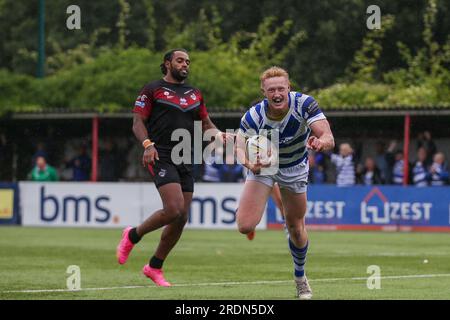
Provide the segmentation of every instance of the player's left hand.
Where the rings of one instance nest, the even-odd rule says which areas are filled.
[[[318,152],[323,150],[324,146],[323,142],[318,138],[314,136],[310,136],[308,140],[306,145],[308,149],[311,149]]]

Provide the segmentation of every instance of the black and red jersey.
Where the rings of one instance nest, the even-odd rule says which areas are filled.
[[[208,115],[201,91],[187,84],[176,84],[167,82],[162,79],[150,83],[144,86],[136,100],[133,112],[141,114],[147,121],[147,126],[149,137],[156,145],[158,152],[170,156],[171,149],[180,141],[171,141],[172,132],[177,129],[184,128],[191,134],[191,140],[193,143],[194,131],[194,120],[204,120]]]

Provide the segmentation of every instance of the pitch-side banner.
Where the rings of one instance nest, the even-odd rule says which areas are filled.
[[[427,187],[423,188],[413,187],[380,186],[370,187],[359,186],[351,187],[320,186],[312,185],[308,187],[308,198],[306,218],[306,222],[310,229],[351,230],[379,230],[430,231],[450,231],[450,187]],[[282,217],[271,202],[268,208],[268,228],[280,228],[282,221]]]
[[[131,183],[92,183],[58,182],[54,183],[20,182],[19,186],[21,192],[20,197],[22,220],[22,225],[33,226],[78,226],[109,227],[129,225],[133,225],[140,221],[142,198],[140,185]]]
[[[0,225],[5,224],[20,224],[19,207],[19,191],[17,183],[0,183]]]
[[[162,203],[158,192],[153,183],[88,183],[62,182],[50,183],[23,182],[19,183],[22,220],[23,225],[32,226],[107,227],[121,227],[129,225],[138,225],[154,212],[162,208]],[[196,184],[187,227],[192,228],[223,229],[236,229],[236,219],[235,214],[243,184],[207,183]],[[257,228],[266,228],[265,215]]]

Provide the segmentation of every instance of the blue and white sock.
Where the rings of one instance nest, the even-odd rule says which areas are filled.
[[[298,248],[294,245],[290,239],[288,240],[289,244],[289,247],[291,254],[293,258],[294,266],[294,273],[296,278],[300,278],[304,276],[305,272],[305,268],[306,258],[309,242],[309,240],[306,244],[304,248]]]

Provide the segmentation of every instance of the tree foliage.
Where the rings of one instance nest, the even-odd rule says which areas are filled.
[[[326,106],[343,108],[354,107],[372,107],[377,108],[400,107],[450,107],[450,36],[442,46],[433,37],[433,30],[436,26],[437,12],[436,0],[429,0],[423,17],[424,25],[422,36],[423,47],[418,48],[415,54],[402,42],[397,43],[399,52],[407,66],[381,74],[382,78],[375,82],[375,71],[380,69],[375,66],[380,59],[382,48],[380,41],[384,37],[384,33],[377,33],[370,30],[364,39],[362,48],[356,52],[353,63],[348,71],[351,81],[343,84],[337,84],[317,92],[317,96],[322,105]],[[391,30],[393,21],[389,18],[386,31]]]
[[[190,49],[193,62],[190,82],[203,90],[209,106],[235,108],[246,106],[260,95],[258,76],[263,69],[271,65],[280,65],[288,69],[296,89],[313,93],[324,108],[359,106],[383,108],[394,106],[447,106],[450,102],[450,36],[450,2],[442,0],[396,1],[378,0],[383,16],[382,30],[372,31],[365,28],[366,9],[373,1],[366,0],[304,1],[286,0],[274,1],[264,0],[255,5],[254,1],[236,0],[223,1],[215,0],[124,0],[100,1],[78,0],[81,11],[81,30],[69,30],[64,26],[67,18],[66,9],[72,2],[68,0],[46,1],[46,78],[42,80],[35,79],[38,40],[37,2],[0,0],[0,107],[2,111],[13,109],[30,110],[49,108],[66,108],[112,110],[129,106],[138,90],[142,85],[161,76],[158,66],[164,51],[175,46]]]
[[[53,74],[43,79],[35,79],[30,76],[12,74],[4,70],[0,74],[0,90],[6,93],[0,103],[9,110],[9,106],[17,106],[28,110],[32,107],[47,108],[65,108],[107,111],[113,111],[133,106],[134,99],[143,85],[161,77],[159,65],[162,60],[163,53],[135,47],[124,49],[119,47],[103,51],[94,57],[90,45],[77,47],[66,56],[61,56],[61,68]],[[260,96],[259,75],[264,68],[281,61],[284,50],[277,52],[273,51],[273,45],[281,34],[288,32],[291,24],[288,20],[282,26],[275,26],[276,19],[269,17],[260,26],[257,33],[245,36],[245,40],[250,42],[245,46],[238,40],[243,36],[237,33],[229,43],[218,42],[216,46],[203,51],[193,45],[190,55],[192,60],[190,82],[203,90],[208,106],[234,109],[248,106],[254,100]],[[201,11],[199,19],[200,24],[213,26],[215,22],[206,19]],[[17,97],[20,91],[19,86],[25,86],[28,91],[34,94]],[[290,43],[299,43],[300,39],[299,35],[294,35]],[[264,47],[256,47],[261,41],[269,45]],[[219,41],[214,32],[209,35],[209,40],[215,37]],[[190,32],[179,36],[191,36]],[[76,64],[77,57],[83,60]]]

